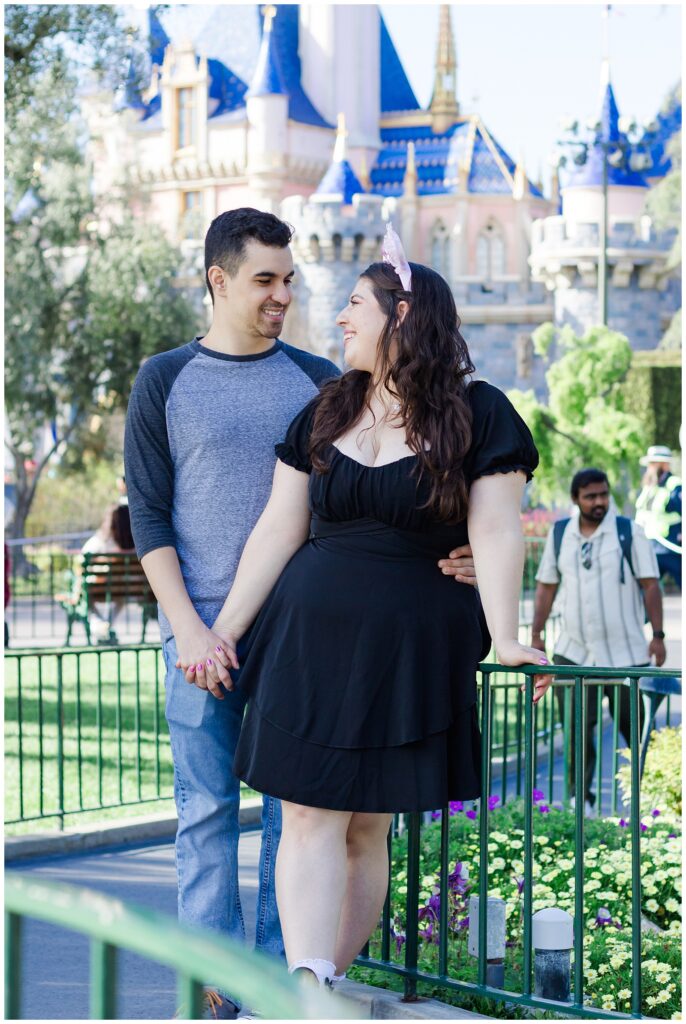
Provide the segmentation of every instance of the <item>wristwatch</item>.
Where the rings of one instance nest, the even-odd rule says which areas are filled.
[[[665,638],[665,632],[661,630],[654,630],[652,636],[653,634],[653,639],[657,639],[664,640]]]

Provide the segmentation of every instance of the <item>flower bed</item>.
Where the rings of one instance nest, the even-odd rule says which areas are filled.
[[[584,907],[585,923],[584,952],[585,1003],[630,1013],[631,985],[631,836],[625,819],[588,819],[585,824]],[[649,1016],[670,1017],[677,1015],[681,1004],[681,825],[679,819],[655,809],[641,821],[642,915],[660,928],[660,932],[644,931],[642,952],[643,1012]],[[499,808],[497,797],[492,797],[489,836],[489,895],[506,900],[506,987],[516,993],[522,991],[523,872],[523,803],[517,800]],[[476,962],[467,952],[469,894],[479,892],[479,814],[456,802],[450,806],[451,821],[449,849],[449,976],[462,980],[476,980]],[[555,906],[574,914],[574,814],[546,806],[539,791],[534,791],[534,820],[533,911]],[[420,969],[436,974],[438,966],[440,826],[438,821],[422,830],[420,856]],[[406,840],[394,839],[391,879],[394,955],[401,960],[405,938],[404,904],[407,891]],[[531,1011],[509,1004],[506,1015],[493,1001],[453,995],[452,1001],[493,1015],[530,1016]],[[436,984],[431,993],[445,1000],[447,991]],[[375,983],[390,984],[388,976],[375,972]],[[379,936],[372,943],[371,956],[379,956]]]

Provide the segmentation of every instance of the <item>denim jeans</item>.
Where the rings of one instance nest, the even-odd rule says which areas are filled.
[[[174,793],[178,816],[175,851],[177,872],[179,920],[212,929],[242,941],[245,935],[238,880],[239,782],[231,769],[243,717],[245,698],[237,689],[225,693],[223,701],[187,682],[182,671],[176,668],[177,652],[174,638],[164,642],[166,709],[174,768]],[[274,888],[274,873],[276,852],[281,831],[281,808],[279,800],[263,797],[262,836],[259,866],[256,925],[256,947],[275,956],[285,956]]]

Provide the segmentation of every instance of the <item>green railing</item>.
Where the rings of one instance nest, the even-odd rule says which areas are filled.
[[[22,966],[27,959],[34,965],[39,961],[33,950],[28,958],[22,950],[22,927],[25,918],[39,919],[87,936],[90,940],[90,1019],[117,1019],[117,962],[119,950],[128,950],[175,970],[180,1016],[184,1019],[203,1018],[203,984],[223,990],[268,1019],[355,1019],[354,1007],[330,993],[304,991],[279,962],[218,934],[184,926],[161,913],[131,905],[92,890],[30,879],[11,872],[5,875],[5,1019],[21,1019]]]
[[[566,815],[572,829],[573,861],[570,880],[573,897],[574,941],[573,998],[564,1004],[534,994],[532,931],[534,874],[537,870],[533,794],[540,784],[539,771],[541,761],[536,748],[537,716],[550,722],[549,738],[555,734],[555,709],[551,690],[547,698],[549,708],[532,704],[534,667],[505,669],[497,664],[481,665],[480,712],[482,739],[481,781],[483,794],[494,794],[493,714],[503,675],[518,692],[524,678],[524,694],[516,698],[516,708],[524,707],[515,726],[522,725],[523,775],[517,793],[521,793],[522,877],[519,882],[521,925],[512,944],[518,957],[519,983],[517,991],[486,984],[487,913],[479,914],[477,973],[475,981],[461,980],[449,970],[459,944],[464,943],[464,923],[448,922],[451,887],[451,830],[458,824],[448,808],[442,808],[440,826],[427,824],[422,814],[408,814],[406,835],[389,841],[389,848],[404,861],[405,894],[394,897],[391,883],[379,933],[355,963],[403,978],[405,999],[415,999],[418,982],[427,982],[436,988],[581,1018],[600,1019],[642,1016],[641,945],[642,941],[641,830],[639,760],[640,748],[639,677],[665,677],[671,673],[655,669],[622,670],[597,668],[556,667],[557,686],[563,686],[567,695],[561,731],[564,759],[561,784],[561,807],[569,809],[569,786],[564,765],[570,763],[572,723],[574,724],[575,786],[577,793],[584,793],[585,689],[591,699],[602,699],[602,685],[612,684],[616,702],[621,686],[629,686],[631,737],[631,791],[628,821],[619,823],[630,848],[630,911],[623,921],[631,936],[631,1006],[623,1014],[587,1004],[584,983],[584,937],[590,933],[585,888],[585,831],[598,826],[585,818],[584,799],[577,800],[575,813]],[[478,813],[478,852],[473,867],[479,882],[471,888],[484,908],[489,893],[491,817],[501,812],[499,797],[482,800]],[[432,902],[420,908],[420,891],[431,882],[421,876],[427,869],[427,855],[421,844],[427,832],[440,828],[440,839],[431,846],[438,863],[436,890]],[[420,943],[435,952],[435,970],[422,969],[419,964]],[[616,776],[617,730],[615,726],[612,756],[612,774]],[[432,928],[428,944],[421,920],[431,918]],[[552,792],[552,758],[546,756],[542,764],[551,768],[547,782]],[[400,959],[398,921],[405,955]],[[599,778],[603,751],[598,748]],[[616,809],[616,787],[611,798]],[[476,809],[469,812],[476,820]]]
[[[171,800],[173,796],[173,770],[164,711],[164,666],[159,646],[147,644],[127,647],[60,648],[7,651],[5,661],[5,821],[7,825],[50,819],[63,829],[65,822],[83,813]],[[491,789],[503,803],[526,793],[525,697],[511,673],[497,666],[489,672],[488,736]],[[544,791],[548,802],[567,799],[569,784],[565,773],[559,772],[559,757],[571,751],[571,709],[561,716],[552,689],[533,711],[533,734],[535,738],[534,786]],[[618,715],[614,716],[612,741],[608,748],[599,729],[596,781],[600,809],[615,814],[617,807]],[[669,724],[671,713],[668,699],[665,721]],[[599,687],[595,698],[600,704],[603,694]]]
[[[53,818],[62,828],[67,815],[173,798],[173,774],[164,709],[164,666],[159,645],[139,645],[127,648],[37,649],[5,652],[5,824]]]

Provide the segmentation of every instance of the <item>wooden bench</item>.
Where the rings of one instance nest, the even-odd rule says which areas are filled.
[[[90,616],[96,603],[108,605],[109,641],[116,642],[116,635],[112,627],[114,613],[127,604],[139,604],[142,608],[142,628],[141,643],[145,642],[145,635],[148,622],[157,618],[157,602],[143,569],[136,555],[132,553],[83,554],[80,572],[74,574],[74,586],[71,594],[57,594],[56,599],[67,614],[68,622],[65,646],[69,646],[74,622],[81,622],[85,630],[88,644],[91,644]]]

